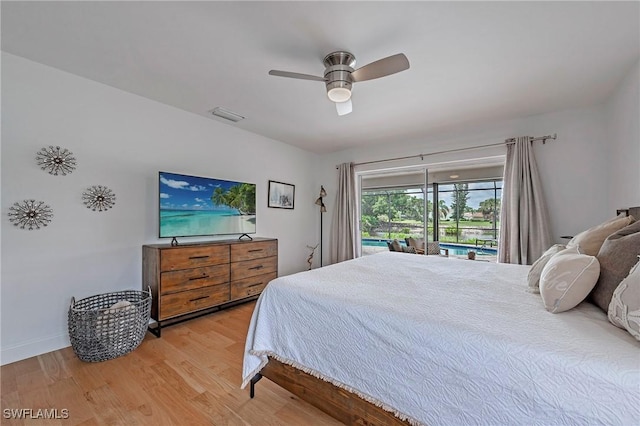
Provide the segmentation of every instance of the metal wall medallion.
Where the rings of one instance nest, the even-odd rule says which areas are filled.
[[[38,164],[42,170],[48,171],[49,174],[56,175],[60,174],[64,176],[74,171],[76,167],[76,159],[73,155],[73,153],[64,148],[50,146],[47,148],[43,148],[37,153],[36,158]]]
[[[86,207],[95,211],[106,211],[114,206],[116,197],[112,190],[104,186],[99,185],[95,186],[92,186],[82,193],[83,202],[86,206]]]
[[[53,214],[52,209],[42,201],[30,200],[25,200],[21,203],[17,202],[9,208],[9,212],[8,213],[10,222],[22,229],[32,230],[47,226],[51,221]]]

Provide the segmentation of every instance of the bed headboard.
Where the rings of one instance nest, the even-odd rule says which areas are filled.
[[[633,216],[636,220],[640,220],[640,207],[629,207],[631,208],[617,210],[616,215],[618,215],[621,213],[625,213],[626,216]]]

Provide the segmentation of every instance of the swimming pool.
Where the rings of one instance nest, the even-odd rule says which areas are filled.
[[[448,249],[450,255],[466,256],[470,250],[472,250],[479,254],[497,255],[497,249],[493,248],[482,248],[473,246],[457,244],[445,243],[441,243],[439,247]],[[362,246],[387,247],[387,240],[383,239],[362,239]],[[404,241],[400,241],[402,245],[406,245]]]
[[[497,255],[497,249],[490,248],[484,247],[484,248],[472,246],[459,245],[453,244],[440,244],[440,247],[449,249],[449,254],[454,255],[459,255],[466,256],[470,250],[474,251],[478,254]]]

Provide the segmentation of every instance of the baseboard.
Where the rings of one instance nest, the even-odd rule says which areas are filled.
[[[62,334],[60,335],[44,339],[36,339],[12,346],[8,347],[3,347],[0,352],[0,365],[4,365],[60,349],[70,346],[69,338],[67,334]]]

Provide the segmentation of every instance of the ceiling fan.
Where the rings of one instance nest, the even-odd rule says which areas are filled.
[[[368,64],[356,70],[354,68],[356,61],[355,57],[352,53],[344,51],[337,51],[326,55],[323,61],[325,68],[324,77],[292,72],[276,70],[270,70],[268,75],[325,82],[328,98],[335,103],[338,115],[345,115],[352,112],[351,91],[353,83],[375,79],[397,73],[408,69],[410,65],[406,56],[401,53],[384,58]]]

